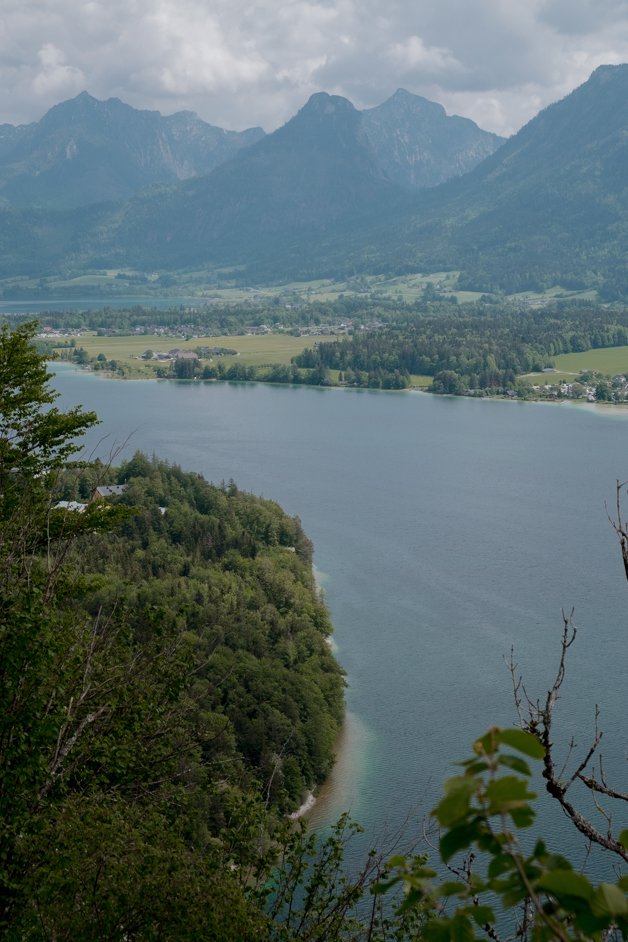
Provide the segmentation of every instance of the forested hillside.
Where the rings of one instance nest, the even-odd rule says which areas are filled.
[[[116,610],[125,610],[125,620],[137,638],[148,635],[147,621],[173,637],[182,632],[194,649],[195,696],[215,729],[211,760],[227,774],[255,784],[268,802],[289,811],[328,773],[342,713],[342,678],[326,640],[332,629],[325,609],[318,597],[311,570],[311,547],[297,520],[287,517],[276,504],[239,491],[233,483],[220,488],[208,484],[203,478],[138,454],[114,472],[95,465],[61,483],[64,499],[91,498],[97,483],[120,482],[125,491],[113,500],[131,513],[117,531],[80,537],[73,545],[68,559],[87,582],[83,605],[92,617],[111,618]]]
[[[0,936],[13,939],[255,939],[267,919],[248,892],[263,869],[274,829],[329,769],[343,710],[343,677],[327,643],[331,625],[313,582],[310,545],[297,520],[287,517],[277,505],[242,493],[232,484],[216,488],[197,476],[139,454],[116,470],[97,464],[69,467],[74,437],[96,420],[92,413],[56,411],[42,360],[28,345],[32,326],[0,335],[0,663]]]
[[[252,128],[240,133],[208,125],[192,112],[180,112],[164,117],[157,111],[136,110],[115,97],[102,102],[83,91],[77,97],[54,106],[37,122],[21,126],[0,125],[0,191],[3,200],[15,206],[37,206],[63,210],[100,202],[125,199],[151,186],[172,184],[179,180],[207,173],[239,151],[265,136],[261,128]]]

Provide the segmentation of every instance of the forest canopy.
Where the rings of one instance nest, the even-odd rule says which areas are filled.
[[[2,518],[0,629],[0,936],[18,939],[251,938],[266,918],[247,898],[247,869],[261,866],[274,828],[328,772],[343,713],[343,675],[329,648],[330,622],[313,580],[310,544],[298,523],[275,504],[239,491],[234,483],[214,487],[197,475],[140,454],[118,467],[72,462],[75,436],[97,420],[92,413],[57,411],[44,363],[30,345],[32,325],[0,335],[0,514]]]

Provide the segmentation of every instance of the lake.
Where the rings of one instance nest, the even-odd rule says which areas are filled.
[[[438,397],[416,393],[235,384],[111,381],[60,364],[55,381],[63,408],[79,403],[97,412],[103,422],[89,437],[89,450],[103,457],[122,449],[121,459],[140,449],[199,472],[216,483],[233,478],[240,487],[276,500],[291,514],[298,514],[315,547],[315,565],[333,617],[337,655],[348,674],[348,719],[338,766],[315,809],[313,821],[322,825],[347,808],[366,827],[368,843],[401,826],[416,830],[439,796],[443,778],[454,773],[453,761],[469,756],[471,742],[493,724],[512,725],[515,720],[509,675],[504,662],[512,648],[530,695],[542,696],[556,669],[563,609],[574,609],[579,638],[570,652],[567,681],[557,710],[555,742],[576,739],[580,755],[593,737],[595,704],[600,705],[608,773],[625,791],[626,611],[628,592],[619,551],[604,505],[614,506],[616,478],[628,478],[628,411]],[[543,824],[564,850],[577,844],[556,809],[545,808]]]

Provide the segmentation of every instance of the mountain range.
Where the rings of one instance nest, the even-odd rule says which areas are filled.
[[[158,112],[137,110],[115,98],[100,102],[84,91],[75,98],[55,106],[38,122],[22,126],[0,125],[0,198],[13,205],[68,209],[99,202],[124,200],[153,185],[165,185],[210,172],[218,165],[264,136],[262,128],[252,128],[239,133],[212,126],[191,112],[181,112],[165,117]]]
[[[153,112],[137,112],[118,101],[98,102],[85,94],[52,110],[39,123],[22,128],[0,127],[0,273],[80,271],[90,267],[130,267],[147,270],[210,266],[234,270],[241,281],[263,281],[380,272],[460,270],[460,285],[486,291],[513,291],[552,285],[595,287],[610,297],[628,295],[628,65],[599,67],[585,84],[542,112],[506,142],[464,119],[447,116],[441,106],[401,90],[378,107],[359,112],[347,99],[319,92],[285,125],[267,136],[258,128],[239,134],[213,128],[187,112],[165,118]],[[124,135],[114,130],[124,118],[135,130]],[[47,156],[46,169],[33,170]]]
[[[100,101],[85,92],[52,108],[40,121],[20,126],[0,125],[0,199],[14,206],[68,209],[106,201],[121,201],[157,185],[169,185],[191,178],[204,176],[265,136],[260,126],[239,133],[212,126],[191,112],[179,112],[166,117],[155,111],[137,110],[115,98]],[[448,117],[441,106],[400,89],[386,103],[357,114],[380,176],[410,187],[432,186],[465,172],[495,150],[503,139],[482,130],[466,118]]]

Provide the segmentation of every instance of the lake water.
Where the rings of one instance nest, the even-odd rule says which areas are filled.
[[[201,473],[215,482],[234,478],[239,486],[278,501],[291,514],[298,514],[315,546],[315,562],[334,621],[337,654],[348,675],[348,719],[340,761],[315,810],[314,822],[326,822],[347,808],[367,829],[367,841],[378,840],[410,817],[407,829],[417,828],[439,796],[443,778],[454,773],[453,761],[469,755],[471,741],[493,724],[511,725],[515,720],[508,672],[504,663],[513,646],[530,695],[542,695],[556,668],[563,609],[574,607],[579,639],[570,653],[567,682],[558,708],[556,742],[574,737],[582,751],[593,737],[595,704],[600,704],[608,772],[625,791],[626,615],[628,592],[619,551],[604,508],[614,504],[616,478],[628,478],[628,413],[580,407],[434,397],[423,394],[258,385],[110,381],[60,365],[55,383],[64,408],[81,403],[103,419],[88,445],[103,457],[123,445],[123,458],[139,448]],[[544,811],[545,827],[565,850],[577,845],[556,809]]]

